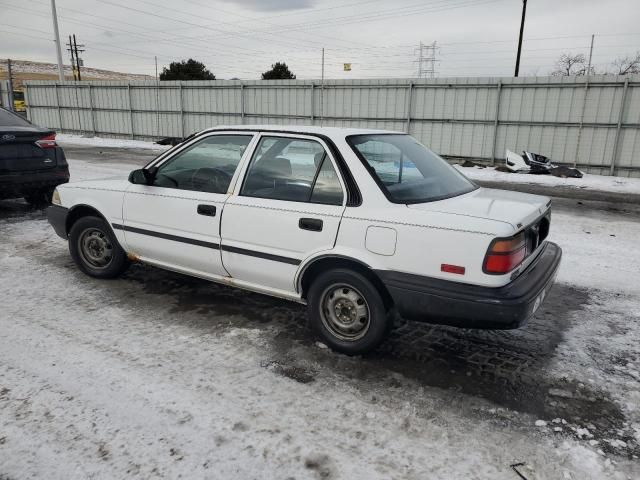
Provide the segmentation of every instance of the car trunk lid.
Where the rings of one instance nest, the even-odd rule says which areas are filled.
[[[51,148],[44,148],[36,143],[45,138],[55,135],[54,131],[32,127],[8,126],[0,126],[0,173],[5,173],[26,171],[43,170],[54,168],[57,164],[55,150]]]
[[[550,202],[547,197],[503,190],[479,188],[469,193],[448,199],[438,201],[408,205],[409,208],[432,212],[438,212],[492,220],[510,224],[516,231],[531,224],[548,210]]]

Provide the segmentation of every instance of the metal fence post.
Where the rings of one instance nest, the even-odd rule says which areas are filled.
[[[64,130],[63,126],[61,110],[60,99],[59,95],[58,82],[56,82],[55,85],[55,93],[57,105],[57,109],[60,129],[61,131]]]
[[[315,119],[315,84],[312,82],[310,86],[311,97],[310,98],[310,120],[312,125],[314,125]]]
[[[502,82],[500,80],[497,85],[496,101],[496,105],[494,121],[494,128],[492,145],[491,162],[491,166],[495,165],[496,155],[497,138],[498,132],[499,123],[500,103],[502,86]]]
[[[180,126],[181,138],[185,138],[185,131],[184,114],[183,97],[183,93],[182,82],[181,80],[179,85],[180,115]]]
[[[96,122],[94,106],[93,98],[92,93],[92,85],[88,83],[88,91],[90,108],[91,122],[92,130],[94,137],[96,134]]]
[[[31,90],[28,85],[26,86],[25,87],[25,98],[26,110],[27,120],[32,121],[31,109],[30,106],[31,102],[30,101],[30,90]]]
[[[245,103],[244,84],[240,82],[240,93],[241,113],[241,123],[244,124],[245,122]]]
[[[620,138],[621,128],[623,120],[627,94],[629,81],[628,76],[625,80],[619,108],[618,123],[617,121],[616,131],[613,150],[610,169],[610,175],[615,175],[616,166],[619,149]]]
[[[413,82],[410,81],[408,85],[407,102],[406,113],[407,111],[406,122],[406,133],[410,133],[410,127],[412,107]]]
[[[132,98],[130,81],[127,85],[127,88],[129,107],[130,122],[131,130],[130,135],[131,139],[135,139],[134,132],[134,118],[133,111]]]
[[[581,138],[583,128],[584,118],[586,107],[587,99],[589,84],[589,73],[587,72],[585,83],[584,94],[579,126],[578,131],[576,145],[576,150],[573,165],[576,169],[578,160]]]
[[[15,113],[15,106],[13,92],[13,81],[12,68],[11,59],[7,59],[7,66],[8,82],[7,86],[8,90],[7,94],[9,104],[7,109]]]

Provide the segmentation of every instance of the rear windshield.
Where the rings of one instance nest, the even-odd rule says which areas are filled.
[[[29,126],[33,125],[19,116],[12,113],[0,107],[0,127],[17,126],[22,127]]]
[[[395,203],[420,203],[434,201],[456,196],[475,190],[477,186],[437,155],[425,147],[411,136],[402,134],[375,134],[371,135],[357,135],[347,137],[347,141],[368,169],[389,200]]]

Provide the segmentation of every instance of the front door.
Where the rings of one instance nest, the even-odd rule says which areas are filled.
[[[224,267],[235,278],[265,287],[288,292],[295,292],[294,278],[301,261],[313,253],[333,249],[345,203],[344,189],[333,160],[322,142],[311,137],[273,134],[263,134],[259,139],[238,194],[230,197],[227,201],[222,219],[222,256]]]
[[[214,133],[195,141],[159,164],[159,169],[153,185],[132,185],[125,194],[123,206],[124,232],[128,251],[148,262],[202,276],[227,276],[220,257],[220,218],[229,191],[237,176],[237,168],[255,134],[230,134]]]

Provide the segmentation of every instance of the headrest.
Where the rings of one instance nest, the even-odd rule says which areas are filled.
[[[276,157],[272,159],[267,161],[263,167],[263,171],[268,173],[268,174],[280,177],[289,177],[292,175],[292,171],[291,162],[287,159],[283,157]]]

